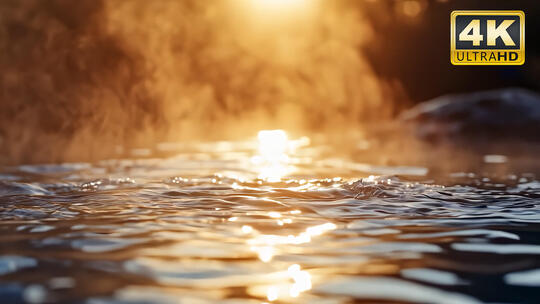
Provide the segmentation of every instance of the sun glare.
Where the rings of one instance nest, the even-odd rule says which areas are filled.
[[[280,181],[281,179],[296,170],[293,164],[295,163],[295,153],[297,149],[306,146],[310,145],[310,139],[304,136],[298,139],[290,140],[287,134],[284,130],[262,130],[258,132],[258,154],[251,158],[251,162],[259,173],[259,178],[272,182]]]
[[[287,157],[287,152],[289,145],[288,137],[285,131],[281,130],[263,130],[258,133],[259,147],[259,152],[261,156],[267,160],[272,161],[286,161]]]
[[[274,182],[279,181],[284,176],[291,172],[291,168],[289,165],[289,153],[292,147],[287,135],[285,131],[281,130],[263,130],[258,132],[258,155],[252,158],[252,163],[258,166],[259,174],[259,178]]]
[[[272,11],[281,10],[298,9],[306,6],[309,0],[252,0],[255,6],[261,9],[268,10],[274,10]]]

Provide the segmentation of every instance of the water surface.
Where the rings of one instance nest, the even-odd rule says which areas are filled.
[[[4,168],[0,176],[0,298],[3,303],[344,303],[540,303],[540,183],[534,174],[523,172],[489,176],[476,172],[454,172],[435,179],[425,167],[369,165],[327,153],[328,147],[310,144],[307,138],[288,140],[282,132],[259,135],[259,141],[221,142],[188,145],[164,144],[157,148],[168,156],[149,158],[156,151],[134,150],[132,158],[104,161],[92,164],[30,165]]]

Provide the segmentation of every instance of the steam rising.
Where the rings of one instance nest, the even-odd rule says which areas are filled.
[[[256,5],[253,0],[192,1],[144,0],[109,1],[86,0],[78,1],[59,0],[43,1],[38,0],[10,1],[0,1],[0,66],[1,70],[0,163],[88,160],[111,156],[121,148],[145,146],[165,140],[206,139],[250,135],[263,128],[280,128],[292,130],[315,131],[355,127],[364,122],[389,116],[392,90],[389,85],[378,81],[360,50],[371,35],[370,27],[363,21],[361,5],[337,1],[307,1],[301,5],[271,9]]]

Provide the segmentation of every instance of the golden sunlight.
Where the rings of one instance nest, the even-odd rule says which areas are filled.
[[[274,273],[273,277],[278,281],[275,284],[266,286],[266,297],[271,302],[278,300],[283,301],[292,300],[290,299],[299,297],[301,293],[310,290],[312,287],[312,281],[310,273],[308,271],[302,270],[300,264],[294,264],[289,266],[287,270],[282,272]],[[258,295],[262,292],[261,288],[251,288],[251,291]]]
[[[312,289],[311,276],[307,271],[302,271],[300,265],[296,264],[292,264],[288,269],[287,273],[288,271],[289,276],[293,279],[294,283],[291,287],[289,293],[291,297],[298,297],[300,293]]]
[[[289,139],[287,133],[283,130],[262,130],[258,132],[258,154],[251,158],[251,162],[258,171],[260,180],[261,178],[270,182],[278,182],[284,177],[294,172],[296,169],[294,165],[297,161],[294,156],[298,148],[310,145],[310,139],[304,136],[293,140]]]
[[[298,235],[290,235],[284,236],[263,234],[257,235],[253,238],[248,240],[247,242],[250,246],[250,250],[256,252],[260,260],[266,263],[272,260],[275,254],[279,252],[276,246],[291,245],[296,245],[308,243],[312,241],[312,237],[319,236],[329,231],[337,229],[335,224],[329,222],[323,224],[309,227]]]
[[[305,8],[309,1],[310,0],[252,0],[254,5],[258,8],[265,10],[269,10],[274,11],[279,10],[283,10],[298,9]]]
[[[259,155],[253,157],[251,160],[254,165],[258,166],[259,174],[259,178],[267,180],[271,182],[277,182],[283,177],[293,171],[289,164],[289,158],[288,154],[291,150],[293,146],[289,140],[286,132],[282,130],[263,130],[258,133],[258,149]]]
[[[270,161],[287,161],[288,159],[287,153],[289,146],[289,142],[288,137],[285,131],[281,130],[263,130],[258,133],[259,147],[259,152],[261,156]]]

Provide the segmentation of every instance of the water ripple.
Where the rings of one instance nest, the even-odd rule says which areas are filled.
[[[539,287],[540,251],[540,183],[530,173],[498,177],[469,173],[455,174],[436,179],[416,167],[395,167],[403,175],[358,175],[359,170],[370,171],[370,166],[353,165],[349,171],[345,161],[316,161],[308,165],[299,160],[287,164],[297,166],[295,175],[261,179],[257,168],[265,163],[250,164],[249,152],[228,157],[184,154],[167,159],[122,160],[88,164],[23,166],[0,175],[0,296],[13,301],[111,303],[157,302],[216,303],[256,303],[274,301],[281,303],[348,303],[352,301],[437,303],[540,302]],[[332,176],[323,176],[333,169]],[[385,174],[393,168],[384,167]]]

